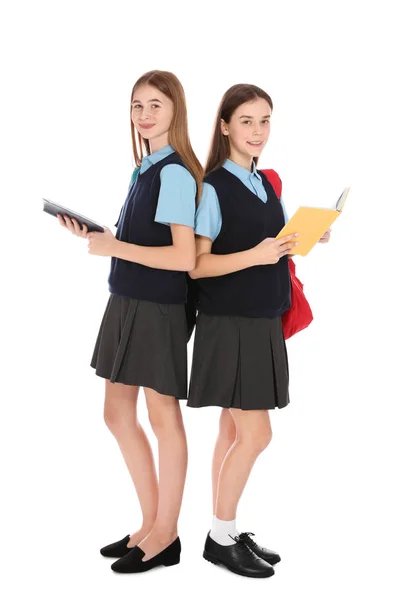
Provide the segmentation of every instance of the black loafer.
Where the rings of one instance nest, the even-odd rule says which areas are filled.
[[[179,537],[160,553],[144,563],[141,559],[145,556],[145,552],[138,546],[133,547],[127,554],[112,564],[111,569],[116,572],[123,573],[135,573],[144,572],[158,566],[170,566],[178,564],[180,561],[181,546]]]
[[[101,554],[106,557],[119,558],[124,556],[130,552],[134,548],[132,547],[130,548],[126,546],[130,539],[130,535],[128,535],[121,540],[108,545],[100,549]]]
[[[224,546],[217,543],[208,535],[206,539],[203,557],[207,560],[217,565],[222,565],[231,571],[239,575],[257,578],[263,578],[271,576],[275,573],[272,566],[253,552],[240,537],[232,538],[237,542],[229,546]]]
[[[245,542],[245,543],[256,555],[272,565],[274,565],[281,561],[281,557],[275,552],[269,549],[260,546],[249,536],[253,536],[256,534],[249,532],[245,532],[240,534],[239,533],[239,538]]]

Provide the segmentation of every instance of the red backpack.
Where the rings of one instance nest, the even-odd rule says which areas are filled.
[[[313,315],[309,304],[303,292],[303,285],[300,280],[296,277],[296,267],[292,258],[289,258],[289,268],[291,280],[291,306],[282,316],[282,323],[284,336],[286,340],[296,333],[304,329],[310,324],[313,319]],[[282,183],[277,173],[273,169],[261,170],[265,175],[272,186],[278,198],[281,199]]]

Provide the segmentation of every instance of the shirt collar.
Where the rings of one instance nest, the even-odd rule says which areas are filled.
[[[223,167],[244,182],[252,177],[256,177],[258,180],[262,181],[261,177],[257,171],[254,161],[252,163],[252,170],[250,173],[248,170],[229,159],[226,159],[224,163],[223,162]]]
[[[171,145],[166,145],[157,151],[151,154],[144,156],[142,160],[142,166],[148,167],[155,164],[161,160],[165,158],[174,152],[174,150]]]

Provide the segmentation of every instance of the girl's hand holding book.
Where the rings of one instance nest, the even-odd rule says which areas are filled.
[[[319,243],[325,243],[329,242],[330,238],[331,228],[329,228],[323,235],[319,240]]]
[[[114,256],[114,255],[118,241],[109,229],[104,227],[104,233],[97,232],[93,232],[88,233],[88,227],[84,224],[81,228],[76,219],[71,219],[65,215],[63,216],[59,214],[57,217],[60,224],[75,236],[88,239],[88,250],[89,254],[101,256]]]
[[[282,256],[290,254],[293,247],[297,246],[298,242],[293,241],[299,235],[296,233],[291,235],[285,236],[279,239],[273,238],[266,238],[256,246],[255,246],[253,250],[256,260],[256,264],[260,265],[271,264],[276,264]]]
[[[85,223],[82,227],[82,230],[76,219],[71,219],[65,215],[58,214],[57,216],[58,220],[62,227],[66,228],[73,234],[79,237],[86,238],[88,233],[88,229]]]
[[[87,234],[88,242],[88,250],[89,254],[101,256],[105,256],[110,257],[115,256],[116,249],[119,242],[108,228],[104,227],[104,233],[96,232],[91,232]]]

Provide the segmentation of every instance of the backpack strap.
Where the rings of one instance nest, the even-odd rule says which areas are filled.
[[[282,188],[282,182],[277,172],[271,169],[260,170],[267,178],[269,182],[272,186],[279,200],[281,200]],[[289,268],[292,275],[295,275],[295,264],[292,256],[289,256]]]
[[[269,182],[272,186],[279,200],[281,199],[282,187],[282,182],[277,172],[271,169],[264,169],[266,170],[261,170],[261,171],[267,178]]]

